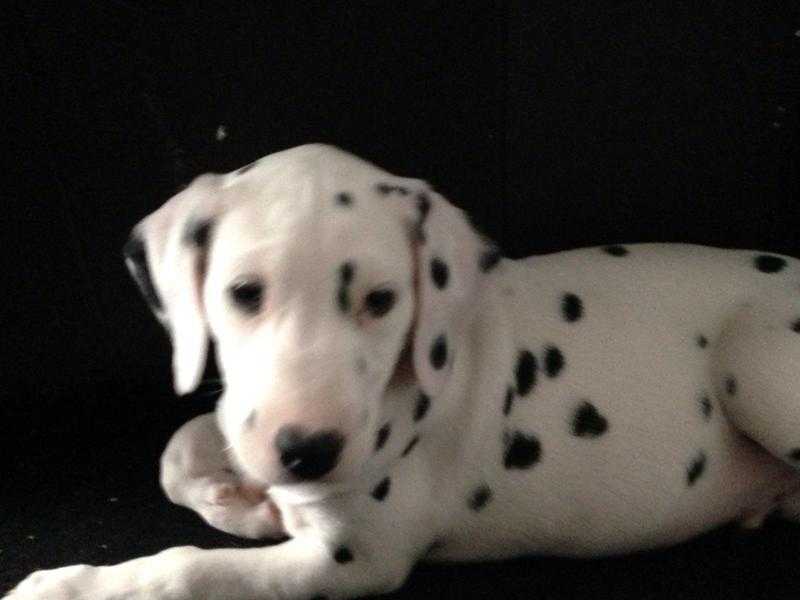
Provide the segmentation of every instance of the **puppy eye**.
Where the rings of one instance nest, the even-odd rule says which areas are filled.
[[[229,286],[228,293],[233,303],[239,308],[245,312],[253,314],[257,313],[261,306],[263,298],[264,284],[258,280],[244,279],[235,282]]]
[[[365,298],[365,309],[374,317],[382,317],[390,311],[394,305],[396,298],[395,292],[389,289],[378,289],[368,293]]]

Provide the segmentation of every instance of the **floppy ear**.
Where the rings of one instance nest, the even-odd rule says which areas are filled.
[[[419,220],[414,237],[417,285],[417,304],[413,346],[413,359],[416,375],[424,391],[435,396],[447,386],[455,357],[458,353],[471,324],[481,280],[499,261],[500,253],[496,246],[473,230],[464,212],[454,206],[436,192],[426,190],[415,197]]]
[[[123,250],[126,265],[152,311],[169,332],[173,349],[172,366],[175,391],[180,395],[189,393],[197,387],[205,367],[208,344],[208,335],[202,300],[206,255],[212,234],[213,220],[219,210],[221,202],[215,198],[213,176],[204,176],[197,180],[135,226]]]

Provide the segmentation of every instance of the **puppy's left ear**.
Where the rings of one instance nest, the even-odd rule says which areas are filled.
[[[126,265],[152,311],[169,332],[173,348],[172,366],[175,391],[180,395],[189,393],[197,387],[205,367],[208,344],[208,334],[202,295],[207,255],[213,232],[214,219],[219,212],[221,203],[214,177],[207,175],[197,179],[186,189],[174,196],[161,207],[137,224],[123,250]]]

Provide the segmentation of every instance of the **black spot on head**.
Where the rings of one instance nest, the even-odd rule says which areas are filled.
[[[386,443],[390,435],[391,431],[391,425],[387,422],[379,429],[376,437],[375,450],[376,452],[382,449]]]
[[[625,256],[630,252],[626,247],[619,245],[610,245],[604,247],[603,251],[612,256],[619,257]]]
[[[791,450],[787,455],[789,459],[795,462],[800,462],[800,447]]]
[[[583,314],[583,303],[579,296],[573,293],[567,293],[562,296],[561,310],[564,320],[568,322],[574,322],[582,318]]]
[[[513,405],[514,395],[514,390],[512,386],[508,386],[506,392],[503,407],[503,414],[507,417],[510,413]]]
[[[735,379],[731,374],[725,379],[725,389],[728,395],[733,396],[737,393],[737,383]]]
[[[419,224],[421,225],[426,219],[430,211],[431,205],[430,200],[428,196],[425,192],[422,192],[417,195],[417,208],[420,214]]]
[[[556,346],[548,346],[545,350],[545,371],[548,376],[552,378],[556,377],[562,370],[565,364],[565,360],[562,352]]]
[[[211,228],[213,223],[211,219],[202,219],[198,220],[193,220],[189,222],[184,233],[183,239],[185,244],[200,248],[205,248],[209,241]]]
[[[432,366],[435,370],[439,370],[444,367],[447,359],[447,343],[445,335],[441,333],[434,341],[431,347],[429,359]]]
[[[414,412],[413,419],[416,422],[422,420],[426,415],[430,407],[430,397],[423,392],[420,392]]]
[[[351,551],[348,547],[344,546],[339,546],[335,551],[334,556],[334,560],[338,563],[342,564],[347,563],[352,561],[354,557]]]
[[[506,469],[525,469],[529,468],[539,461],[541,457],[541,445],[538,439],[535,435],[522,433],[521,431],[516,431],[512,434],[506,433],[504,437],[504,465]]]
[[[386,477],[372,490],[371,495],[375,500],[379,501],[383,501],[386,497],[390,490],[391,482],[389,477]]]
[[[534,355],[529,350],[521,350],[518,354],[515,370],[515,376],[518,396],[524,396],[528,394],[536,383],[536,376],[538,368]]]
[[[784,269],[787,265],[787,261],[781,257],[770,255],[757,255],[754,260],[755,267],[760,271],[764,273],[777,273]]]
[[[705,470],[707,460],[704,452],[700,451],[690,464],[687,470],[687,483],[689,487],[693,486]]]
[[[408,443],[403,451],[400,456],[405,457],[412,451],[419,441],[419,435],[415,435]]]
[[[341,192],[336,195],[335,199],[337,204],[337,205],[344,206],[348,206],[348,207],[352,205],[353,201],[352,195],[346,192]]]
[[[160,312],[164,312],[164,307],[159,295],[156,290],[152,279],[147,261],[147,255],[144,241],[137,235],[132,235],[123,247],[123,256],[132,263],[131,274],[140,292],[149,306],[153,311]]]
[[[253,168],[258,162],[259,161],[254,161],[238,169],[235,173],[237,175],[241,175],[247,172]]]
[[[704,335],[700,334],[701,335],[698,335],[696,339],[697,345],[701,348],[706,348],[708,344],[708,340],[707,339]]]
[[[797,333],[800,333],[800,318],[799,318],[791,324],[791,330]]]
[[[713,411],[713,405],[709,397],[705,394],[701,396],[700,401],[701,412],[706,420],[710,419],[711,415]]]
[[[585,401],[575,410],[572,421],[572,434],[578,437],[598,437],[604,434],[608,429],[608,421],[590,402]]]
[[[502,255],[500,249],[496,247],[491,247],[491,248],[482,253],[479,260],[479,267],[481,271],[485,273],[490,271],[497,266],[502,258]]]
[[[449,266],[441,259],[435,256],[430,263],[430,271],[431,277],[435,285],[439,289],[444,289],[447,285],[449,278]]]
[[[482,485],[474,490],[468,502],[469,508],[472,510],[477,512],[483,509],[492,498],[492,491],[488,486]]]

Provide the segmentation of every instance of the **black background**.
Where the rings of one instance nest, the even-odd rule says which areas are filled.
[[[271,152],[315,140],[339,145],[399,174],[425,178],[474,217],[474,222],[512,257],[613,242],[673,241],[767,250],[800,256],[800,213],[797,184],[800,13],[792,2],[570,2],[444,4],[354,3],[149,4],[115,1],[74,6],[37,3],[3,9],[8,51],[4,53],[4,85],[12,104],[5,112],[7,158],[2,229],[2,439],[6,449],[0,479],[0,590],[8,587],[32,569],[78,562],[109,563],[179,544],[243,546],[248,544],[212,531],[186,510],[169,505],[157,487],[157,459],[171,432],[192,415],[212,409],[215,396],[212,384],[185,400],[171,395],[168,340],[141,300],[121,261],[121,249],[131,226],[200,172],[230,170]],[[800,527],[773,521],[760,533],[743,535],[731,526],[669,550],[598,561],[528,559],[499,564],[419,568],[397,597],[619,598],[796,597]]]

